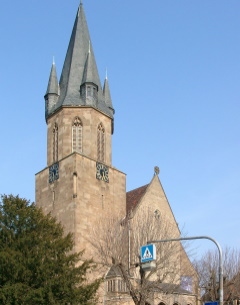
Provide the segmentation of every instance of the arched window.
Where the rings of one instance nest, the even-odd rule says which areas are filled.
[[[75,151],[81,153],[82,151],[82,123],[79,117],[76,117],[73,122],[72,129],[72,149],[73,153]]]
[[[58,160],[58,127],[57,123],[54,124],[53,133],[53,162],[59,161]]]
[[[160,211],[158,209],[154,211],[154,216],[156,220],[160,220]]]
[[[97,155],[98,161],[104,162],[105,160],[105,130],[101,122],[98,126],[97,135]]]

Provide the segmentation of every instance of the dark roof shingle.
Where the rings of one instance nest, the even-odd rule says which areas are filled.
[[[143,186],[133,190],[126,193],[126,209],[127,213],[134,209],[138,204],[141,199],[145,193],[147,188],[149,184]]]

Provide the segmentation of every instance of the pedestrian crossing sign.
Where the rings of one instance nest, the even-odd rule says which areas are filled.
[[[146,262],[156,260],[156,246],[153,244],[148,244],[150,245],[142,246],[140,250],[141,254],[140,252],[141,258],[141,262]]]

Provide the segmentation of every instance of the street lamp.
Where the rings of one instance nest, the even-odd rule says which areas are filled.
[[[223,271],[222,254],[222,250],[218,242],[214,239],[210,237],[206,236],[198,236],[194,237],[187,237],[171,239],[159,240],[148,241],[147,244],[165,242],[177,241],[186,240],[190,240],[203,239],[207,239],[212,241],[213,242],[214,242],[218,249],[219,253],[219,305],[223,305]]]

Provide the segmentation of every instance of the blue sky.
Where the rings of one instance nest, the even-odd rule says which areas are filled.
[[[151,182],[155,165],[160,167],[160,179],[179,225],[187,232],[188,236],[207,235],[216,239],[222,246],[239,247],[240,241],[238,230],[240,207],[240,145],[239,141],[240,121],[240,41],[239,37],[240,21],[240,0],[224,0],[152,0],[148,1],[126,0],[85,0],[83,2],[100,76],[103,82],[107,68],[112,98],[115,109],[115,131],[113,137],[113,165],[127,174],[127,191]],[[5,1],[1,4],[0,19],[1,54],[0,60],[1,116],[0,124],[1,136],[0,163],[0,193],[19,195],[34,202],[35,174],[46,166],[46,125],[44,115],[44,99],[53,55],[55,59],[59,78],[60,75],[79,1],[49,0],[36,1],[30,0]],[[196,252],[215,247],[209,241],[202,241],[195,244]]]

